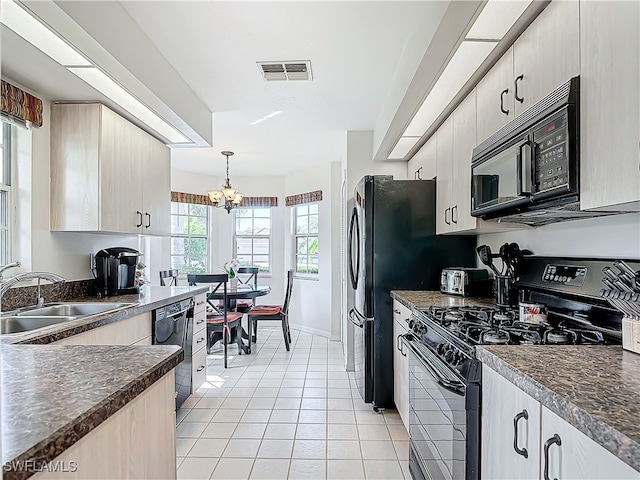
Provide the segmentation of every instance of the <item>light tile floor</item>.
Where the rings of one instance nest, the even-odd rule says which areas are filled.
[[[259,343],[254,344],[252,354],[237,356],[235,346],[229,348],[229,368],[223,369],[221,347],[214,347],[213,354],[208,356],[207,383],[188,399],[177,414],[177,461],[178,479],[410,479],[408,464],[408,435],[396,410],[376,413],[362,401],[351,374],[345,371],[341,344],[316,335],[292,331],[292,344],[290,353],[285,349],[280,328],[263,321],[259,328]]]

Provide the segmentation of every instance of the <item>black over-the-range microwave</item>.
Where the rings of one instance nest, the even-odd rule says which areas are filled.
[[[531,211],[556,208],[573,203],[577,205],[579,194],[579,77],[574,77],[523,113],[475,148],[472,156],[471,215],[485,219],[503,218]]]

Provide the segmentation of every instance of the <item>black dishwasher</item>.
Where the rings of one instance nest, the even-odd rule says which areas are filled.
[[[152,324],[154,345],[180,345],[184,350],[184,360],[175,367],[176,393],[176,411],[190,395],[191,386],[193,321],[187,314],[192,302],[191,298],[167,305],[154,311]]]

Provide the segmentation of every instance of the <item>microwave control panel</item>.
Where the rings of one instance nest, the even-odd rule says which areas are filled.
[[[534,129],[533,138],[536,146],[535,159],[535,192],[537,193],[552,189],[559,186],[568,185],[569,181],[569,174],[568,170],[569,164],[567,114],[564,112],[542,125]]]

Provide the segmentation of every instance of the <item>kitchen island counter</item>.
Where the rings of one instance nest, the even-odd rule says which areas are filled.
[[[184,352],[179,346],[93,346],[31,345],[3,345],[2,350],[2,458],[5,480],[27,479],[42,467],[43,462],[50,462],[72,446],[170,372],[184,357]]]
[[[476,348],[477,358],[580,431],[618,457],[636,470],[640,471],[640,372],[640,355],[623,350],[621,346],[556,345],[498,346],[485,345]]]

